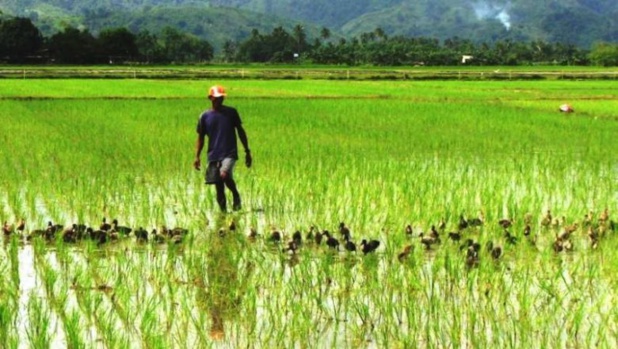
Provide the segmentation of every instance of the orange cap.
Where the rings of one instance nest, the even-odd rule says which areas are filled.
[[[226,94],[225,90],[222,86],[218,85],[213,85],[209,90],[208,96],[210,97],[214,97],[216,98],[226,96]]]

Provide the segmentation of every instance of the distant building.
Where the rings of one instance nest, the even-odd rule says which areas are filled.
[[[461,63],[464,64],[473,59],[474,57],[471,55],[462,55]]]

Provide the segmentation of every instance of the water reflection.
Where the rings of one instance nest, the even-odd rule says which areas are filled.
[[[197,276],[197,280],[204,280],[204,287],[198,287],[197,296],[197,303],[204,312],[208,314],[210,321],[209,335],[212,340],[223,341],[226,337],[226,322],[237,322],[241,315],[241,304],[248,290],[248,282],[253,270],[253,265],[249,262],[242,260],[243,244],[231,234],[222,237],[213,232],[209,245],[210,249],[206,253],[205,269],[206,275]],[[223,218],[221,218],[219,226],[223,226]]]

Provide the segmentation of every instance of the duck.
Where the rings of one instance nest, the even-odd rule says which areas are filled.
[[[446,222],[444,218],[445,217],[442,217],[439,222],[438,224],[438,228],[440,231],[444,231],[446,228]]]
[[[347,251],[352,252],[356,252],[357,248],[356,249],[356,244],[350,240],[346,240],[344,244],[344,247]]]
[[[575,224],[571,226],[567,226],[563,227],[560,233],[561,234],[557,234],[557,238],[564,241],[569,239],[573,232],[577,230],[577,224]]]
[[[314,240],[316,245],[320,245],[322,241],[323,237],[323,234],[318,231],[315,236]]]
[[[296,240],[292,240],[288,242],[287,247],[285,250],[285,252],[289,251],[293,253],[291,254],[296,254],[297,249],[298,251],[299,245],[294,241]]]
[[[97,229],[99,230],[93,230],[91,234],[92,240],[96,242],[98,246],[99,246],[106,243],[110,240],[110,236],[109,232],[101,229]]]
[[[541,220],[541,225],[545,227],[548,227],[552,222],[553,219],[550,208],[546,212],[546,213],[542,219]]]
[[[156,228],[151,231],[152,240],[156,243],[161,244],[166,242],[166,236],[163,234],[157,231],[157,229]]]
[[[147,230],[140,226],[135,232],[136,242],[141,243],[148,242],[148,234]]]
[[[308,241],[312,241],[314,240],[315,226],[313,225],[312,224],[309,228],[309,230],[306,235],[306,240]]]
[[[46,229],[36,229],[32,231],[31,231],[26,238],[27,241],[32,241],[32,239],[39,237],[44,237],[46,234]]]
[[[120,226],[117,219],[114,219],[112,222],[111,229],[107,229],[121,234],[125,235],[125,236],[130,234],[132,230],[132,228],[124,226]]]
[[[593,229],[591,225],[588,229],[588,230],[587,234],[590,240],[592,249],[596,249],[598,246],[599,240],[599,236],[598,232]]]
[[[400,262],[403,262],[409,255],[413,250],[413,245],[408,245],[404,247],[403,251],[398,254],[398,257],[397,257]]]
[[[559,239],[561,238],[556,238],[552,246],[555,252],[558,253],[564,251],[565,251],[569,252],[573,250],[573,245],[570,239],[565,240]]]
[[[424,233],[421,232],[419,235],[420,240],[421,244],[422,244],[425,246],[426,250],[430,250],[432,245],[436,244],[437,242],[433,237],[429,236],[425,236]]]
[[[268,239],[270,242],[277,243],[281,242],[282,236],[282,235],[279,231],[274,228],[273,228],[270,235]]]
[[[9,221],[4,221],[4,223],[2,227],[2,230],[5,236],[8,236],[12,234],[13,232],[13,227],[12,225],[7,222]]]
[[[588,212],[590,213],[585,214],[583,219],[582,224],[585,227],[587,227],[593,224],[594,215],[592,211]]]
[[[507,218],[502,218],[504,219],[500,219],[498,223],[502,228],[507,229],[512,226],[513,223],[511,219]]]
[[[75,243],[77,240],[77,224],[72,224],[72,226],[64,230],[62,234],[62,238],[65,243]]]
[[[599,217],[599,222],[602,223],[606,223],[609,219],[609,211],[607,207],[602,211],[602,212]]]
[[[55,234],[55,233],[64,229],[64,225],[58,224],[53,224],[52,221],[48,221],[48,225],[47,226],[46,231],[51,234]]]
[[[469,269],[477,267],[480,263],[480,261],[478,255],[474,255],[468,255],[466,258],[466,267]]]
[[[168,234],[172,237],[176,236],[180,236],[184,237],[184,236],[188,235],[189,231],[187,228],[180,227],[176,227],[172,229],[170,229],[168,230]]]
[[[82,240],[86,238],[87,236],[87,232],[88,226],[84,224],[76,224],[75,230],[76,230],[77,239],[80,240]]]
[[[256,228],[252,227],[250,227],[250,230],[248,236],[249,239],[253,240],[257,239],[257,238],[259,235]]]
[[[465,219],[463,214],[460,214],[458,226],[458,230],[460,231],[465,229],[468,228],[469,224],[467,220]]]
[[[336,238],[332,237],[329,231],[328,230],[324,230],[322,234],[327,238],[326,243],[330,248],[337,249],[337,251],[340,244],[340,243]]]
[[[15,229],[16,230],[21,234],[24,232],[26,223],[24,218],[23,217],[20,221],[20,222]]]
[[[566,218],[564,215],[559,218],[555,218],[552,223],[552,228],[557,230],[558,229],[565,224],[566,220]]]
[[[373,252],[379,247],[380,243],[380,241],[376,240],[372,240],[368,241],[364,239],[361,242],[362,251],[365,255],[369,253]]]
[[[302,244],[302,233],[298,230],[297,230],[293,233],[292,238],[292,239],[296,245],[297,246],[301,246]]]
[[[469,268],[477,267],[479,264],[480,259],[479,257],[479,253],[481,246],[479,243],[475,242],[470,246],[468,247],[466,255],[466,266]]]
[[[474,256],[478,257],[479,253],[481,249],[481,244],[478,242],[474,242],[468,247],[467,252],[467,256]]]
[[[479,216],[468,220],[468,225],[472,227],[478,227],[483,225],[484,223],[484,215],[483,211],[479,211]]]
[[[411,224],[407,224],[404,231],[405,231],[406,236],[408,236],[409,237],[413,235],[413,229]]]
[[[435,240],[439,242],[440,240],[440,235],[438,231],[434,225],[432,225],[430,229],[430,236],[435,239]]]
[[[351,237],[350,229],[346,226],[344,222],[341,222],[339,226],[339,231],[344,240],[348,241]]]
[[[111,224],[107,223],[106,218],[107,217],[103,217],[102,223],[101,224],[99,228],[100,230],[107,231],[111,229],[112,228]]]
[[[496,246],[491,249],[490,253],[493,259],[496,260],[500,258],[502,254],[502,249],[500,246]]]
[[[524,229],[523,235],[527,237],[529,237],[531,233],[531,225],[528,223],[526,223],[526,225]]]
[[[60,224],[54,224],[50,221],[49,220],[48,225],[44,236],[47,241],[51,241],[55,240],[56,232],[62,231],[64,228],[64,226]]]
[[[574,232],[579,228],[579,224],[577,223],[572,223],[574,224],[564,226],[563,230],[569,234],[575,233]]]
[[[517,242],[519,240],[506,229],[504,231],[504,236],[508,244],[515,245]]]
[[[449,238],[453,241],[460,241],[462,236],[461,232],[449,232],[448,234]]]

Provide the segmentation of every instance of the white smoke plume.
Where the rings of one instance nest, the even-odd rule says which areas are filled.
[[[508,13],[510,6],[510,1],[505,4],[497,4],[490,1],[486,1],[480,0],[481,1],[472,2],[471,5],[476,16],[478,20],[485,19],[498,19],[508,31],[511,27],[510,16]]]

